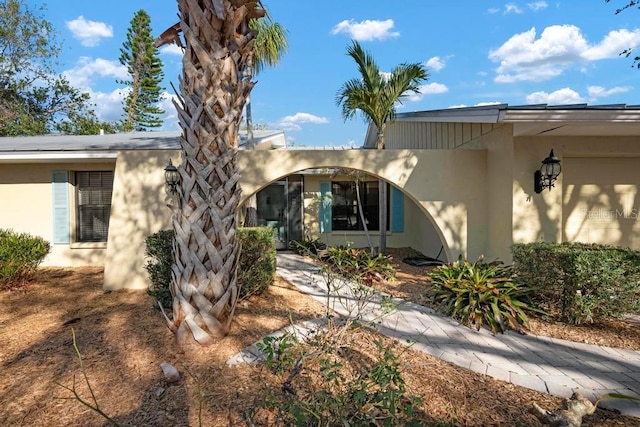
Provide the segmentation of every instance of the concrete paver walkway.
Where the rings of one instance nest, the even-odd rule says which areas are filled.
[[[486,330],[476,331],[467,327],[424,306],[398,299],[392,299],[397,310],[384,316],[385,297],[380,294],[370,296],[371,300],[364,312],[358,304],[358,289],[351,284],[341,281],[330,280],[328,285],[318,266],[298,255],[280,252],[277,256],[277,272],[285,279],[324,304],[328,303],[339,314],[345,316],[360,314],[364,321],[379,321],[377,330],[402,342],[412,340],[414,348],[464,368],[524,387],[562,397],[568,397],[575,391],[579,391],[593,401],[601,394],[615,392],[640,397],[640,352],[572,342],[552,338],[512,333],[495,336]],[[619,410],[624,414],[640,417],[640,402],[616,399],[602,401],[600,406]]]

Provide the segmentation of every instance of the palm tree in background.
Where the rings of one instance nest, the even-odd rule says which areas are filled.
[[[236,234],[236,213],[241,191],[238,182],[240,175],[236,165],[238,131],[241,124],[243,107],[254,84],[246,71],[251,60],[256,33],[250,26],[250,21],[265,16],[265,10],[253,0],[178,0],[180,23],[166,31],[159,39],[158,44],[169,42],[182,44],[177,35],[181,30],[185,37],[182,75],[180,79],[181,98],[175,103],[182,131],[181,142],[183,162],[178,168],[181,178],[173,221],[175,240],[173,250],[172,281],[170,286],[173,298],[173,318],[167,321],[181,343],[192,336],[198,343],[207,344],[228,332],[238,296],[236,274],[239,250]]]
[[[265,19],[255,19],[250,22],[250,27],[258,33],[254,45],[252,59],[246,72],[249,75],[258,75],[265,67],[276,67],[282,57],[288,50],[288,42],[286,36],[286,30],[281,24],[274,22],[268,14]],[[244,205],[246,207],[244,225],[248,227],[253,227],[257,226],[257,202],[256,193],[248,197]],[[255,146],[254,141],[251,101],[249,96],[245,106],[247,133],[247,148],[252,150]]]
[[[428,79],[428,75],[423,65],[418,63],[403,63],[395,67],[390,74],[382,73],[371,54],[363,50],[360,44],[356,41],[352,41],[352,45],[347,48],[347,54],[355,60],[361,77],[349,80],[343,84],[336,95],[336,104],[342,108],[342,116],[345,121],[353,118],[359,113],[368,121],[376,126],[377,130],[376,148],[380,150],[385,149],[384,134],[387,123],[394,118],[397,104],[407,95],[420,93],[420,84]],[[379,192],[379,226],[380,234],[379,253],[386,253],[387,209],[387,187],[384,181],[380,179]]]

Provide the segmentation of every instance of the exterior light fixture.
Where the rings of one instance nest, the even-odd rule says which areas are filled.
[[[170,158],[168,165],[164,168],[165,174],[165,181],[168,188],[169,193],[173,195],[177,193],[177,187],[180,182],[180,175],[176,167],[172,163]]]
[[[554,155],[553,149],[551,149],[549,156],[544,159],[540,168],[534,174],[534,191],[537,193],[541,193],[546,187],[550,191],[559,175],[561,171],[561,160]]]

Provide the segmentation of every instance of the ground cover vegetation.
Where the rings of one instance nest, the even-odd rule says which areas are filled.
[[[98,268],[60,269],[38,267],[31,281],[0,293],[0,338],[5,344],[0,359],[5,374],[0,382],[0,404],[5,409],[0,416],[2,425],[104,425],[105,419],[74,400],[69,388],[89,403],[94,395],[101,411],[119,425],[308,425],[312,423],[363,425],[539,425],[537,419],[521,409],[534,401],[551,409],[562,404],[560,399],[508,384],[447,364],[375,333],[368,325],[357,322],[357,312],[350,321],[333,317],[328,309],[278,279],[261,293],[248,294],[238,305],[238,313],[229,334],[211,347],[179,347],[151,298],[143,292],[128,291],[105,293],[101,290],[102,271]],[[323,317],[329,326],[306,342],[293,335],[269,339],[264,336],[291,323]],[[268,364],[227,367],[226,360],[255,341],[262,341]],[[638,420],[599,409],[584,419],[592,425],[640,425]],[[374,281],[375,288],[383,284],[398,287],[409,284],[407,273],[413,268],[390,260],[396,271],[395,280]],[[167,383],[159,366],[164,360],[177,366],[183,378],[177,383]],[[374,289],[356,277],[363,289],[357,310],[365,310]],[[337,286],[337,273],[327,267],[329,287]],[[411,275],[421,280],[424,289],[427,269]],[[272,234],[261,239],[273,246]],[[356,255],[354,250],[343,248],[339,251]],[[85,374],[92,391],[81,379]]]

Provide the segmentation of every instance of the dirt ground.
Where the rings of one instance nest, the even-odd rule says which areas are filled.
[[[72,329],[75,333],[90,384],[102,410],[121,425],[152,426],[196,426],[200,421],[207,426],[247,425],[245,417],[266,387],[280,388],[283,380],[261,366],[242,365],[228,368],[225,363],[230,357],[266,334],[293,322],[323,316],[324,310],[321,305],[280,279],[264,294],[240,303],[229,335],[212,346],[180,348],[145,292],[124,291],[105,293],[101,288],[103,271],[97,268],[59,269],[41,268],[34,282],[16,290],[0,292],[0,426],[107,426],[105,420],[77,401],[61,385],[71,387],[75,381],[79,395],[88,400],[90,393],[83,381],[79,362],[72,345]],[[425,416],[425,425],[492,426],[539,425],[527,410],[533,400],[548,408],[557,408],[561,399],[522,388],[462,369],[421,353],[396,347],[402,354],[403,373],[410,393],[423,398],[420,410]],[[411,291],[423,278],[423,271],[415,271],[403,264],[397,280],[388,285],[400,297],[403,291],[418,298],[421,292]],[[586,420],[590,426],[640,426],[640,419],[625,417],[610,411],[600,410]],[[164,378],[160,366],[161,361],[175,365],[183,378],[179,383],[170,386]],[[376,335],[372,332],[361,332],[356,337],[358,350],[364,352],[373,348]],[[625,332],[612,326],[592,338],[611,343],[605,336],[624,336]],[[399,346],[389,340],[386,345]]]

